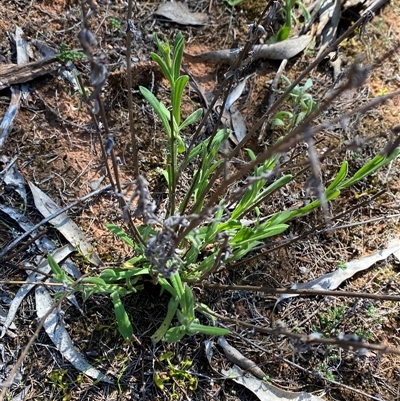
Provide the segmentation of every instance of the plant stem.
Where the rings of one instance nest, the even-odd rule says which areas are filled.
[[[170,122],[171,136],[169,141],[170,147],[170,154],[169,158],[170,164],[167,168],[170,172],[169,177],[170,181],[169,186],[170,215],[171,216],[175,215],[176,199],[176,187],[177,175],[176,166],[177,158],[176,139],[175,135],[179,135],[179,132],[175,133],[174,126],[174,116],[172,108],[170,114]]]
[[[133,0],[128,0],[127,24],[126,49],[127,75],[128,97],[128,103],[129,121],[131,137],[132,149],[134,164],[134,175],[136,178],[139,174],[138,151],[137,140],[134,125],[133,109],[132,88],[132,74],[131,51],[132,35],[133,33],[130,28],[131,20],[132,18]]]

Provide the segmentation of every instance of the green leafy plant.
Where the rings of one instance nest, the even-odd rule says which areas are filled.
[[[69,61],[80,60],[81,60],[86,56],[83,52],[70,49],[68,45],[64,43],[63,42],[60,46],[60,52],[58,56],[57,57],[61,62],[65,63]]]
[[[310,77],[303,86],[298,85],[290,92],[289,96],[292,101],[292,111],[281,111],[275,114],[271,123],[271,129],[278,127],[282,127],[286,128],[296,126],[304,120],[312,111],[317,109],[317,103],[313,100],[312,95],[306,92],[312,88],[313,83]],[[291,81],[285,76],[281,76],[288,88],[291,84]]]
[[[46,382],[50,383],[53,388],[53,392],[58,396],[57,398],[63,401],[69,401],[72,396],[71,392],[71,388],[82,382],[83,375],[79,374],[77,378],[73,382],[68,375],[68,369],[54,369],[49,372],[46,379],[45,378]]]
[[[168,366],[168,370],[156,371],[154,375],[154,381],[158,388],[164,391],[165,384],[172,381],[171,398],[175,398],[176,394],[177,387],[184,388],[190,391],[195,391],[197,387],[198,383],[198,379],[194,376],[187,370],[192,366],[192,362],[188,359],[181,361],[177,364],[173,364],[173,352],[167,352],[160,356],[159,361],[161,362],[166,361]]]
[[[120,31],[122,28],[122,24],[120,20],[116,18],[112,17],[109,17],[108,20],[113,30],[118,31]]]
[[[374,337],[374,335],[371,331],[363,329],[363,328],[360,327],[356,329],[354,333],[360,338],[364,341],[368,342],[369,341]]]
[[[371,318],[375,316],[376,314],[376,309],[374,304],[370,303],[368,306],[368,308],[367,317]]]
[[[314,327],[315,331],[323,333],[327,337],[337,334],[336,331],[341,322],[344,318],[347,308],[344,306],[338,306],[340,307],[335,307],[327,309],[326,313],[320,313],[318,316],[320,324],[320,328]]]
[[[329,380],[333,381],[335,380],[335,376],[334,375],[330,369],[332,369],[326,364],[319,364],[317,368],[321,375],[326,377]]]
[[[155,41],[161,55],[153,52],[151,54],[152,59],[159,65],[171,88],[171,94],[170,98],[171,104],[171,111],[161,102],[145,87],[140,87],[140,91],[153,108],[162,122],[164,130],[167,133],[169,145],[167,161],[167,170],[163,170],[171,190],[174,185],[174,178],[177,173],[176,169],[177,163],[177,154],[185,152],[186,148],[180,133],[184,128],[196,122],[200,117],[203,109],[199,109],[192,113],[186,120],[181,123],[181,105],[183,92],[189,80],[188,75],[180,75],[184,46],[184,40],[183,36],[180,32],[176,37],[172,52],[170,45],[167,41],[161,41],[155,34]]]
[[[304,3],[298,0],[285,0],[285,6],[281,9],[285,15],[285,21],[281,28],[280,28],[278,32],[269,39],[269,43],[273,43],[282,41],[288,39],[292,30],[293,22],[292,10],[296,4],[302,9],[304,19],[306,22],[310,20],[311,16],[309,12],[305,6]]]
[[[182,130],[201,118],[202,110],[197,110],[181,123],[181,107],[188,76],[180,73],[184,44],[183,35],[177,34],[173,47],[166,41],[160,41],[155,35],[155,41],[160,54],[152,53],[152,57],[159,65],[170,86],[169,104],[162,103],[148,88],[141,87],[140,91],[159,117],[168,142],[165,163],[160,169],[167,183],[168,201],[166,216],[161,218],[155,214],[156,207],[149,190],[147,181],[140,174],[136,178],[136,189],[124,208],[124,215],[129,214],[129,209],[135,205],[133,215],[143,220],[143,224],[134,226],[130,236],[116,224],[106,224],[109,230],[132,248],[134,256],[119,268],[105,269],[98,276],[85,277],[78,283],[67,276],[49,256],[49,262],[56,279],[82,292],[85,300],[95,293],[108,293],[112,301],[119,331],[127,341],[133,336],[133,327],[123,302],[124,297],[141,290],[143,279],[150,276],[155,284],[159,285],[160,293],[168,293],[170,297],[163,322],[151,337],[154,344],[162,340],[173,343],[179,341],[186,335],[204,334],[211,335],[227,335],[230,331],[215,326],[215,322],[205,306],[197,303],[190,283],[202,281],[209,275],[242,259],[256,248],[263,245],[266,239],[283,233],[289,226],[290,220],[304,216],[320,207],[321,200],[317,199],[298,208],[287,210],[278,210],[265,217],[261,215],[259,207],[267,202],[278,191],[290,185],[295,177],[289,173],[281,173],[279,160],[281,153],[273,150],[283,146],[286,137],[281,138],[259,155],[247,148],[248,167],[244,179],[241,171],[227,178],[224,172],[228,165],[226,159],[220,152],[223,143],[231,135],[228,129],[217,130],[209,137],[201,141],[187,141]],[[399,153],[398,149],[388,156],[379,155],[368,162],[352,175],[348,177],[348,163],[344,160],[338,171],[324,191],[324,202],[330,202],[337,198],[343,190],[357,183],[394,159]],[[299,107],[298,115],[292,118],[292,125],[301,125],[308,115],[315,110],[316,104],[307,92],[312,87],[312,81],[308,79],[303,86],[297,86],[287,95],[292,99],[294,108]],[[329,331],[329,320],[337,321],[337,315],[320,318],[325,331]],[[189,186],[182,186],[180,179],[184,171],[192,177]],[[202,313],[209,324],[200,323],[197,312]]]

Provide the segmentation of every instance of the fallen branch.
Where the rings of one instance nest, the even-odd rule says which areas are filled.
[[[400,349],[390,347],[383,344],[363,343],[362,338],[351,334],[340,336],[336,338],[324,338],[319,335],[319,333],[313,333],[309,335],[305,334],[301,334],[279,329],[262,327],[245,322],[236,318],[227,317],[214,312],[208,309],[204,309],[200,306],[197,308],[203,310],[208,314],[213,316],[222,321],[234,324],[254,330],[259,333],[269,335],[284,336],[293,339],[302,341],[306,344],[320,344],[336,346],[354,351],[355,350],[361,352],[365,350],[371,350],[381,354],[389,354],[400,355]]]
[[[282,288],[278,288],[244,285],[230,285],[212,284],[204,283],[203,287],[219,291],[240,291],[261,292],[267,294],[293,294],[307,296],[316,296],[320,295],[325,296],[344,297],[368,299],[383,300],[398,302],[400,301],[400,296],[384,294],[381,295],[377,294],[362,293],[358,292],[342,291],[319,290],[313,289],[300,289]]]
[[[25,83],[43,75],[53,72],[58,68],[58,64],[54,64],[58,61],[58,55],[54,55],[40,60],[24,64],[19,65],[15,64],[0,65],[0,90],[1,90],[15,84]]]

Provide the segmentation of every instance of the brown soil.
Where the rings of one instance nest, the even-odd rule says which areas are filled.
[[[95,383],[78,372],[59,354],[43,330],[28,354],[16,384],[9,391],[10,399],[27,388],[26,400],[130,400],[136,399],[257,400],[253,394],[217,373],[229,364],[222,353],[216,356],[213,369],[208,365],[201,336],[186,338],[175,346],[163,344],[153,348],[149,338],[165,316],[167,299],[159,296],[159,288],[146,282],[145,290],[125,301],[134,326],[135,341],[125,344],[117,333],[110,300],[96,295],[84,304],[84,317],[73,307],[66,305],[65,321],[75,345],[99,369],[118,379],[118,386]],[[18,155],[18,167],[26,182],[31,181],[62,207],[90,193],[96,186],[108,183],[102,160],[99,137],[85,105],[69,83],[56,75],[47,75],[30,82],[30,95],[21,104],[13,129],[0,153],[10,159]],[[322,346],[305,347],[287,338],[254,334],[238,326],[230,325],[237,335],[232,337],[232,344],[261,367],[273,384],[285,390],[313,392],[327,400],[365,400],[369,399],[400,400],[399,388],[400,360],[398,356],[369,352],[365,357],[348,350]],[[246,1],[233,10],[220,0],[209,2],[188,1],[191,10],[210,12],[211,24],[197,28],[177,25],[153,16],[159,2],[139,2],[134,21],[142,33],[133,46],[133,57],[138,60],[133,69],[134,123],[139,145],[139,167],[149,182],[155,200],[161,209],[167,198],[164,181],[157,169],[165,162],[166,141],[160,124],[139,93],[139,85],[153,88],[159,98],[167,98],[168,89],[159,69],[149,58],[153,50],[152,33],[172,37],[180,29],[187,43],[185,50],[191,54],[245,44],[248,26],[262,10],[264,1]],[[273,310],[274,302],[262,295],[236,291],[221,292],[195,288],[196,296],[217,312],[268,328],[279,322],[289,329],[309,333],[319,330],[331,337],[343,332],[357,332],[369,341],[399,349],[399,306],[392,302],[319,297],[297,298]],[[333,270],[340,264],[383,248],[392,237],[400,235],[399,217],[378,220],[368,224],[315,235],[217,276],[214,282],[283,287],[313,279]],[[124,24],[119,27],[110,18],[125,22],[126,9],[123,2],[99,2],[97,14],[90,23],[107,58],[110,75],[104,94],[108,122],[115,139],[115,151],[122,163],[120,170],[121,181],[127,185],[133,181],[124,50],[125,41]],[[0,62],[15,62],[15,44],[9,37],[19,25],[28,40],[37,39],[56,49],[64,42],[73,50],[80,47],[77,35],[80,29],[81,7],[75,0],[44,1],[0,2]],[[323,172],[327,183],[344,159],[349,160],[351,173],[356,171],[392,138],[391,128],[399,124],[399,96],[365,115],[350,117],[346,138],[336,136],[334,131],[319,133],[319,148],[337,147],[343,150],[334,154]],[[343,193],[342,200],[333,203],[330,212],[334,216],[364,200],[370,200],[338,222],[342,225],[397,214],[399,207],[399,161],[395,162]],[[108,191],[73,208],[69,213],[91,242],[107,267],[117,266],[132,255],[132,251],[106,229],[105,223],[114,223],[125,228],[116,194]],[[400,37],[399,18],[400,6],[394,1],[378,12],[370,24],[362,42],[355,37],[344,44],[342,49],[343,69],[351,64],[358,53],[365,53],[367,62],[371,64],[391,48]],[[364,87],[337,99],[320,121],[333,118],[375,97],[399,90],[400,68],[398,54],[394,54],[373,70]],[[266,111],[269,97],[268,88],[281,62],[264,60],[252,64],[248,73],[255,73],[238,103],[249,129]],[[342,284],[342,290],[399,294],[399,262],[392,258]],[[0,365],[0,385],[36,329],[34,301],[28,297],[18,311],[16,337],[4,336],[0,345],[5,352],[5,359]],[[174,399],[172,383],[161,391],[153,382],[154,371],[166,374],[169,366],[159,358],[171,349],[176,365],[188,358],[194,362],[189,371],[200,380],[197,390],[191,393],[186,382],[176,383],[178,397]],[[25,280],[25,273],[17,268],[35,257],[24,249],[11,259],[0,263],[0,293],[9,301],[19,289],[18,285],[6,285],[5,280]],[[226,66],[184,63],[193,77],[207,91],[214,92],[226,71]],[[302,201],[306,177],[289,189],[283,204],[281,193],[260,208],[266,215],[279,208],[288,208]],[[291,224],[287,233],[265,247],[272,247],[284,239],[301,234],[322,220],[319,212]],[[319,102],[332,83],[329,69],[319,68],[313,72],[313,98]],[[314,48],[288,62],[285,73],[291,81],[313,60]],[[0,249],[13,241],[12,222],[0,214]],[[186,91],[183,112],[184,118],[203,103],[194,89]],[[21,209],[21,198],[3,186],[0,193],[0,203]],[[282,132],[267,132],[260,141],[256,138],[250,143],[254,151],[260,151]],[[354,139],[354,132],[366,141],[363,152],[345,150],[344,141]],[[36,224],[41,218],[29,193],[26,215]],[[10,99],[10,89],[0,90],[0,116],[5,115]],[[89,64],[85,60],[74,62],[87,85]],[[53,227],[46,227],[47,235],[62,244],[66,242]],[[75,261],[85,274],[90,268],[76,257]],[[380,189],[385,189],[383,195],[370,199]],[[336,311],[335,325],[328,311]],[[293,150],[301,155],[301,147]],[[0,308],[7,310],[7,301]]]

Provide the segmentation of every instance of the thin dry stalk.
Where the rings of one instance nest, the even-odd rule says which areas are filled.
[[[400,349],[392,348],[382,344],[377,344],[365,343],[361,341],[358,336],[349,335],[342,338],[321,338],[320,336],[311,334],[309,335],[299,334],[284,330],[261,327],[243,321],[238,319],[234,319],[221,315],[209,310],[204,309],[200,306],[199,308],[205,310],[203,311],[217,318],[222,321],[227,322],[251,329],[259,333],[263,334],[281,336],[285,336],[292,339],[299,340],[307,344],[319,344],[337,346],[346,349],[355,350],[362,352],[365,350],[371,350],[376,351],[380,354],[387,354],[400,355]]]
[[[385,295],[362,293],[357,292],[341,291],[320,290],[308,289],[273,288],[273,287],[238,285],[226,285],[203,283],[203,287],[220,291],[242,291],[261,292],[267,294],[291,294],[307,296],[313,295],[317,296],[318,295],[339,297],[358,298],[367,299],[384,300],[400,302],[400,296],[392,295]]]
[[[126,44],[126,53],[127,73],[128,95],[128,103],[129,123],[131,136],[132,148],[132,153],[134,164],[134,176],[137,178],[139,175],[138,148],[136,134],[134,126],[133,106],[132,89],[132,72],[131,51],[132,39],[133,35],[136,31],[132,20],[133,8],[133,0],[128,1],[127,21]]]

